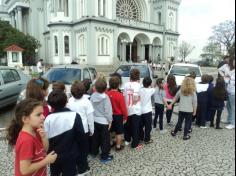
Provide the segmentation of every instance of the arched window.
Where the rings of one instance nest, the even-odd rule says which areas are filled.
[[[105,47],[106,51],[105,52],[107,56],[108,54],[108,39],[106,39]]]
[[[69,9],[68,0],[56,0],[55,2],[57,10],[57,12],[64,12],[64,16],[67,17],[69,16]],[[51,5],[54,5],[54,1],[53,4]]]
[[[102,37],[101,40],[101,54],[104,55],[105,54],[104,49],[104,43],[105,45],[104,41],[104,37]]]
[[[162,17],[161,12],[158,12],[158,24],[161,25],[162,23]]]
[[[63,0],[58,0],[58,11],[61,12],[63,11]]]
[[[99,37],[97,43],[98,41],[98,46],[97,44],[98,48],[98,55],[109,55],[109,38],[107,36],[103,35]]]
[[[102,17],[106,16],[106,0],[98,0],[98,16],[104,16]]]
[[[169,43],[169,57],[173,57],[174,55],[174,47],[173,43]]]
[[[86,16],[85,15],[85,1],[84,0],[80,0],[80,5],[79,3],[80,7],[80,17]]]
[[[174,30],[174,22],[175,24],[174,19],[174,14],[171,12],[169,15],[169,28],[170,30]]]
[[[98,55],[101,55],[100,46],[101,48],[100,38],[98,38]]]
[[[67,17],[69,16],[69,11],[68,0],[64,0],[64,16]]]
[[[70,49],[69,46],[70,48],[69,43],[69,36],[64,36],[64,51],[65,55],[69,55],[70,53]]]
[[[55,55],[58,55],[58,40],[57,36],[54,36],[54,49]]]
[[[85,36],[84,35],[80,35],[79,40],[79,55],[82,56],[86,55],[86,51],[85,53],[86,49],[86,43]]]

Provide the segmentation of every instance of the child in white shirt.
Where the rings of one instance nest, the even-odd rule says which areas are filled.
[[[142,116],[141,114],[140,131],[140,140],[145,142],[145,144],[149,144],[154,142],[153,141],[150,134],[152,129],[152,105],[151,98],[154,94],[156,89],[152,88],[151,89],[152,81],[149,76],[143,79],[143,85],[144,87],[140,89],[141,105],[141,110]]]
[[[85,95],[84,97],[85,89],[84,84],[81,82],[75,81],[72,85],[71,89],[71,93],[73,97],[70,98],[68,102],[67,107],[71,110],[79,114],[81,117],[85,133],[87,134],[86,137],[86,144],[84,149],[78,149],[84,153],[81,152],[82,157],[79,157],[78,166],[79,174],[83,174],[90,170],[87,159],[89,151],[88,152],[89,146],[89,136],[92,136],[94,132],[94,116],[93,114],[94,110],[92,104],[88,99]]]

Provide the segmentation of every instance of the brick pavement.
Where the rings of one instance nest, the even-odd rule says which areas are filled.
[[[180,134],[175,138],[172,137],[169,132],[173,127],[166,126],[168,132],[166,134],[162,135],[156,130],[152,132],[154,141],[154,143],[143,147],[143,148],[137,151],[127,147],[124,151],[117,153],[112,150],[112,154],[114,154],[114,161],[108,164],[101,164],[98,158],[94,159],[88,159],[91,167],[91,173],[88,175],[95,176],[173,176],[235,176],[235,132],[224,129],[225,130],[220,131],[213,129],[200,129],[194,126],[194,130],[189,141],[182,141],[182,134]],[[3,140],[0,140],[0,176],[13,176],[13,155],[12,153]],[[174,115],[174,122],[178,118]],[[4,135],[0,132],[0,138]]]

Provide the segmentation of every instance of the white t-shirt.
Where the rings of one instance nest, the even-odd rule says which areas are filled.
[[[231,95],[235,95],[235,68],[234,70],[234,74],[231,75],[227,88],[228,93]]]
[[[223,66],[219,68],[219,74],[224,77],[226,83],[228,84],[231,76],[235,74],[235,69],[231,70],[230,71],[230,66],[227,64],[223,65]]]
[[[37,69],[38,73],[42,73],[43,71],[42,67],[43,69],[42,64],[40,60],[37,64]]]
[[[90,131],[91,134],[95,133],[94,132],[94,118],[93,114],[94,110],[92,104],[85,95],[80,99],[76,99],[73,97],[70,98],[68,102],[67,107],[71,110],[78,113],[81,117],[85,133],[88,133]]]
[[[133,115],[141,115],[141,109],[140,94],[140,90],[141,86],[139,82],[129,82],[125,84],[124,89],[124,95],[127,108],[129,117],[130,116]]]
[[[152,105],[151,98],[154,94],[155,93],[155,89],[153,88],[142,88],[140,89],[141,105],[141,110],[142,114],[146,114],[147,113],[152,112]]]

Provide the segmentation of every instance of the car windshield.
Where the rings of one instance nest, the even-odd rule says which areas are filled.
[[[117,69],[116,73],[118,73],[123,77],[130,77],[130,70],[134,68],[137,68],[140,72],[140,76],[141,78],[150,77],[150,73],[148,67],[149,66],[143,65],[123,65],[121,66]]]
[[[69,68],[55,68],[50,70],[43,76],[51,83],[58,81],[63,82],[65,83],[63,84],[71,84],[76,80],[80,81],[81,79],[81,69]]]
[[[201,74],[200,71],[198,67],[182,66],[173,66],[170,72],[170,74],[180,76],[187,76],[185,75],[192,73],[190,72],[195,72],[198,77],[202,75]]]

